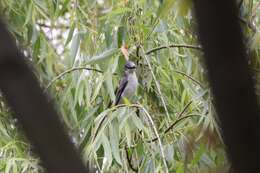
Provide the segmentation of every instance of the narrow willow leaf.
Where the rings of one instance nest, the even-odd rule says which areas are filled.
[[[206,149],[204,144],[200,144],[199,149],[195,152],[195,156],[193,158],[191,162],[193,166],[194,165],[198,164],[199,160],[200,162],[201,156],[205,153],[205,149]]]
[[[132,121],[136,127],[140,130],[144,129],[144,126],[141,120],[136,114],[137,113],[132,113],[131,118]]]
[[[164,151],[166,159],[168,162],[172,162],[174,157],[174,146],[172,144],[168,144],[164,147],[165,149],[165,153]]]
[[[108,59],[113,55],[118,52],[118,49],[114,48],[107,50],[100,54],[93,57],[84,64],[94,64],[104,61],[106,59]]]
[[[117,47],[120,48],[121,47],[123,43],[125,43],[126,36],[127,30],[126,26],[119,26],[117,33]]]
[[[120,7],[122,8],[118,8],[112,11],[106,15],[102,17],[98,18],[101,20],[104,20],[108,18],[111,18],[115,16],[124,14],[125,13],[133,11],[132,10],[132,9],[125,7]]]
[[[97,96],[100,92],[100,90],[102,86],[104,80],[104,76],[100,76],[102,77],[97,78],[97,85],[94,87],[94,91],[91,99],[91,103],[93,103],[95,100]]]
[[[67,39],[65,43],[65,46],[67,46],[67,45],[71,40],[73,36],[75,29],[75,23],[73,23],[70,28],[70,29]]]
[[[70,64],[73,65],[75,61],[75,59],[77,55],[79,49],[80,41],[80,33],[76,33],[73,37],[71,47],[71,51]]]
[[[33,3],[31,2],[29,6],[29,7],[26,18],[24,25],[24,26],[27,25],[32,18],[33,12]]]
[[[128,147],[129,146],[131,146],[132,141],[131,143],[132,139],[131,134],[131,130],[128,124],[129,123],[125,123],[124,129],[126,137]]]
[[[79,78],[77,84],[75,93],[74,106],[78,103],[80,106],[82,105],[83,97],[84,96],[85,82],[81,80],[85,80],[84,78],[84,74],[82,73]]]
[[[102,137],[102,144],[104,151],[105,154],[104,155],[103,161],[102,170],[108,170],[112,163],[112,153],[109,141],[107,137],[105,137],[107,136],[103,134]]]
[[[115,100],[115,96],[114,89],[112,81],[112,73],[108,71],[105,75],[105,82],[107,89],[109,95],[111,100],[114,102]]]
[[[122,167],[122,163],[120,155],[119,140],[119,125],[117,120],[115,118],[113,121],[112,119],[111,125],[109,127],[109,137],[111,145],[112,153],[114,157],[118,164],[120,164]]]

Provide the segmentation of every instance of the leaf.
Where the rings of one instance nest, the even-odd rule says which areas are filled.
[[[117,120],[115,118],[113,121],[112,119],[111,125],[109,127],[109,132],[110,140],[112,151],[112,153],[115,159],[118,163],[119,164],[122,166],[122,163],[120,155],[119,142],[119,125]]]
[[[73,23],[70,28],[70,29],[67,39],[65,43],[65,46],[67,46],[67,45],[71,40],[73,36],[73,34],[75,30],[75,23]]]
[[[126,123],[124,128],[127,141],[127,145],[130,146],[131,146],[132,141],[131,143],[132,140],[131,133],[130,125],[129,127],[128,123]]]
[[[71,49],[71,55],[70,64],[73,65],[75,61],[76,56],[78,52],[80,43],[80,33],[76,33],[73,38],[72,40]]]
[[[77,84],[75,94],[74,103],[74,107],[77,103],[77,101],[80,106],[82,105],[82,104],[84,93],[85,85],[84,81],[81,80],[85,80],[84,77],[84,73],[82,73],[79,78]]]
[[[140,130],[144,129],[144,126],[141,120],[136,114],[137,113],[132,113],[131,118],[132,121],[136,127]]]
[[[127,28],[124,26],[119,26],[117,33],[117,46],[118,48],[122,47],[125,42],[126,38]]]
[[[106,170],[109,169],[109,168],[112,163],[112,154],[110,144],[108,138],[107,139],[106,135],[103,134],[102,137],[102,145],[104,149],[104,154],[105,152],[103,160],[102,170]]]
[[[107,89],[108,92],[111,100],[114,102],[115,100],[115,96],[114,89],[112,81],[112,73],[108,71],[105,75],[105,82]]]
[[[111,56],[118,52],[118,49],[117,48],[114,48],[107,50],[100,54],[93,57],[84,64],[95,64],[110,58]]]
[[[192,161],[191,160],[192,165],[194,165],[198,164],[199,160],[200,162],[201,157],[203,154],[204,152],[205,154],[205,148],[204,144],[201,144],[199,148],[196,152],[194,157]]]
[[[30,20],[32,20],[33,10],[33,3],[30,3],[29,8],[27,12],[26,20],[25,21],[24,26],[29,23]]]
[[[99,18],[101,20],[105,20],[105,19],[114,17],[118,15],[121,15],[125,13],[133,11],[132,10],[132,9],[125,7],[120,7],[122,8],[118,8],[110,12],[106,15]]]
[[[165,151],[164,151],[166,159],[168,162],[172,162],[174,157],[174,146],[170,144],[167,144],[165,147]]]
[[[97,96],[100,92],[100,90],[102,86],[104,80],[104,76],[99,77],[101,78],[97,78],[98,82],[97,80],[97,84],[94,88],[94,91],[91,99],[91,103],[93,103],[95,100]]]

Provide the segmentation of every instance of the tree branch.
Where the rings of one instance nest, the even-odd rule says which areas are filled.
[[[152,53],[162,49],[173,48],[187,48],[199,50],[202,50],[202,47],[200,46],[191,45],[177,44],[172,44],[170,45],[165,45],[153,48],[153,49],[148,50],[145,54],[148,55]]]
[[[204,88],[203,84],[201,83],[196,79],[195,79],[191,76],[183,72],[177,70],[173,70],[173,72],[178,73],[184,76],[185,76],[194,82],[199,85],[203,88]]]
[[[45,91],[57,80],[61,78],[67,74],[73,72],[73,71],[82,70],[86,70],[93,71],[101,73],[103,73],[103,71],[97,69],[84,67],[74,67],[72,68],[67,70],[61,73],[50,81],[48,85],[46,86]]]

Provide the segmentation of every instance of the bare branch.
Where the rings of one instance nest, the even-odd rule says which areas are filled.
[[[103,71],[97,69],[84,67],[74,67],[72,68],[67,70],[61,73],[49,82],[50,83],[46,86],[45,91],[57,80],[61,78],[67,74],[73,72],[73,71],[82,70],[86,70],[93,71],[101,73],[103,73]]]
[[[192,45],[176,44],[173,44],[169,45],[165,45],[157,47],[147,51],[145,54],[148,55],[152,53],[162,49],[173,48],[187,48],[199,50],[201,50],[203,49],[199,46]]]

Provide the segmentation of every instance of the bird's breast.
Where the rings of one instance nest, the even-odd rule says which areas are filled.
[[[130,75],[129,74],[128,82],[126,87],[123,93],[123,96],[126,97],[130,97],[134,95],[137,89],[138,85],[138,81],[137,77],[135,73],[134,73]]]

